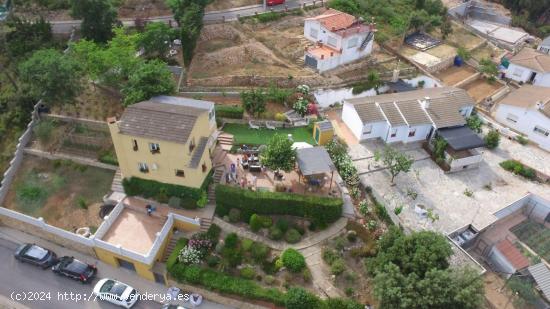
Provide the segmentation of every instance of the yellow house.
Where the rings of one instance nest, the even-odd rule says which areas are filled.
[[[109,118],[108,123],[114,146],[123,178],[135,177],[194,188],[199,188],[212,167],[212,163],[210,154],[216,142],[213,134],[216,130],[214,103],[206,101],[185,98],[165,96],[158,96],[146,101],[129,106],[118,121],[114,118]]]

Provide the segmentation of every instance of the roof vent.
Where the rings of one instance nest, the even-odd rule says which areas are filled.
[[[430,97],[426,96],[425,98],[420,101],[420,103],[422,107],[422,108],[426,109],[430,107]]]
[[[543,109],[544,107],[544,103],[540,100],[536,102],[536,105],[537,109]]]

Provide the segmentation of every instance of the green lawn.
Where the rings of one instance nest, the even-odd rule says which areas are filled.
[[[278,134],[292,134],[294,142],[306,142],[315,145],[312,133],[312,129],[307,127],[289,128],[279,128],[276,130],[271,130],[263,128],[255,130],[256,129],[250,129],[248,125],[242,124],[225,124],[223,131],[234,135],[234,143],[239,145],[244,144],[254,145],[267,144],[273,135]]]

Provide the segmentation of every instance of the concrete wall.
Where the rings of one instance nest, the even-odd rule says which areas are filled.
[[[535,78],[533,82],[533,85],[544,87],[550,87],[550,73],[538,73]]]
[[[209,149],[205,149],[197,168],[193,168],[187,167],[193,154],[189,150],[189,144],[194,141],[196,150],[201,137],[208,137],[212,135],[216,128],[208,118],[208,113],[206,112],[199,116],[186,144],[182,144],[156,139],[120,134],[117,123],[108,124],[110,129],[120,168],[123,177],[137,177],[172,184],[190,187],[199,188],[208,174],[212,166]],[[160,147],[160,153],[153,154],[149,148],[149,143],[158,143]],[[149,172],[147,173],[139,172],[139,162],[148,164]],[[183,177],[176,176],[176,169],[184,170],[185,176]],[[133,140],[137,141],[138,147],[137,151],[133,151]],[[205,164],[207,168],[203,172],[202,165]]]
[[[343,105],[342,114],[342,120],[348,127],[354,135],[354,136],[360,140],[362,139],[363,124],[353,105],[349,103],[345,102]]]
[[[550,136],[545,136],[534,131],[535,126],[538,126],[550,131],[550,127],[548,118],[537,110],[518,107],[509,105],[499,104],[495,116],[496,120],[505,126],[520,132],[527,136],[529,140],[537,144],[542,148],[550,152]],[[507,119],[509,114],[517,117],[518,121],[515,123]]]
[[[483,160],[482,154],[476,150],[471,148],[470,152],[472,152],[472,156],[457,159],[453,158],[450,161],[450,168],[451,168],[449,172],[455,172],[473,168],[477,168],[479,165]],[[448,158],[452,157],[447,153],[444,155]]]

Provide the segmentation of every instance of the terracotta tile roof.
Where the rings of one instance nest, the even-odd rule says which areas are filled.
[[[543,104],[540,111],[548,117],[550,117],[550,89],[546,87],[535,86],[531,85],[523,85],[522,87],[512,92],[502,99],[499,103],[500,104],[515,106],[525,108],[536,108],[537,103]]]
[[[349,14],[333,9],[329,9],[322,14],[312,18],[308,18],[308,20],[317,20],[326,28],[331,31],[336,31],[349,28],[349,27],[353,26],[357,19],[353,16]]]
[[[307,51],[309,54],[318,59],[322,59],[320,58],[326,59],[330,58],[332,53],[332,56],[339,56],[341,53],[337,50],[325,45],[321,45],[323,46],[318,46],[310,48]]]
[[[505,256],[509,263],[513,265],[518,271],[529,266],[529,261],[508,239],[504,239],[497,244],[497,249]]]
[[[531,48],[525,47],[517,54],[510,59],[510,62],[533,70],[538,72],[545,73],[550,72],[550,55],[539,52]]]
[[[155,97],[148,101],[137,103],[128,107],[124,112],[118,125],[121,133],[126,135],[137,136],[180,143],[186,143],[199,115],[209,111],[213,103],[205,101],[194,100],[174,97]]]

